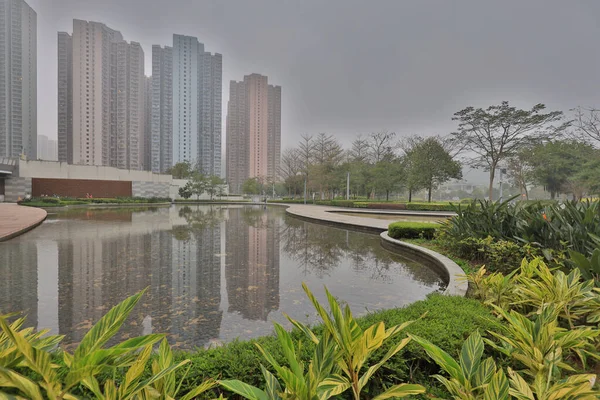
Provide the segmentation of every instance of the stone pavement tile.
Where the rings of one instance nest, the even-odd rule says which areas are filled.
[[[5,241],[21,234],[35,227],[45,220],[47,215],[46,211],[42,209],[31,207],[22,206],[10,203],[0,203],[0,241]]]

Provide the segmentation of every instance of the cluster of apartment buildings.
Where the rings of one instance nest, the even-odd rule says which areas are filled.
[[[126,40],[120,32],[103,23],[74,19],[72,32],[58,32],[58,75],[58,117],[56,159],[69,164],[103,166],[163,173],[178,162],[190,162],[206,174],[226,177],[233,191],[239,192],[245,179],[257,177],[274,182],[278,177],[281,142],[281,87],[269,85],[266,75],[248,74],[241,82],[231,81],[226,128],[226,174],[222,169],[222,54],[206,52],[204,45],[196,37],[174,34],[171,46],[152,45],[152,76],[146,77],[144,51],[140,43]],[[49,151],[38,152],[37,127],[37,107],[36,12],[23,0],[0,0],[0,157],[47,158]]]

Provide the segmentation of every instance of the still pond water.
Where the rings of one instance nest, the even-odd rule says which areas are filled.
[[[301,283],[306,282],[319,298],[324,299],[323,284],[360,315],[372,310],[405,305],[423,298],[429,293],[443,289],[444,284],[438,274],[426,265],[392,254],[381,247],[378,236],[339,229],[287,217],[283,208],[258,206],[173,206],[169,208],[131,209],[78,209],[50,214],[48,220],[32,231],[0,245],[0,313],[26,311],[28,326],[48,329],[66,336],[64,344],[77,343],[94,323],[116,303],[147,287],[148,291],[134,310],[117,337],[123,339],[153,332],[167,333],[174,346],[184,349],[206,346],[239,338],[245,339],[271,333],[273,320],[287,325],[283,312],[305,322],[316,322],[315,313],[302,291]]]

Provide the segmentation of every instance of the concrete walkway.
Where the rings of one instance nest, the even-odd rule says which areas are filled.
[[[45,220],[47,213],[45,210],[33,207],[21,206],[11,203],[0,203],[0,242],[10,239],[28,231],[39,225]]]

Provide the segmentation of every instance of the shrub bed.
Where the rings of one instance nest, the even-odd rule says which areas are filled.
[[[410,320],[419,320],[406,328],[406,332],[426,338],[454,356],[458,355],[463,342],[469,334],[478,329],[483,334],[497,326],[488,309],[478,301],[465,298],[433,294],[426,299],[402,308],[379,311],[358,319],[360,325],[364,328],[379,321],[384,321],[386,326],[393,326]],[[265,364],[264,359],[256,347],[257,342],[280,363],[285,364],[285,359],[278,342],[272,335],[254,340],[232,342],[223,346],[194,352],[176,352],[177,359],[191,359],[192,366],[184,384],[190,388],[197,386],[206,379],[212,377],[220,377],[224,379],[240,379],[249,384],[264,388],[264,379],[261,373],[260,364]],[[381,386],[410,381],[425,384],[431,381],[429,375],[440,371],[435,363],[428,358],[420,346],[412,342],[385,364],[371,381],[373,385]],[[312,346],[299,331],[294,331],[292,335],[294,339],[302,339],[302,352],[304,361],[308,363],[313,350]],[[379,387],[370,387],[369,392],[377,393]],[[382,354],[390,350],[387,346],[379,350]],[[427,312],[425,317],[418,319]],[[377,354],[376,359],[382,355]]]
[[[410,222],[402,221],[391,223],[388,228],[388,232],[389,236],[395,239],[411,239],[418,238],[431,239],[435,236],[436,230],[439,226],[439,224],[422,222],[416,222],[408,221]]]
[[[600,202],[568,202],[561,204],[550,202],[514,202],[510,199],[504,202],[489,202],[485,201],[473,202],[467,205],[458,205],[456,209],[457,216],[443,223],[439,230],[438,238],[443,245],[456,255],[488,263],[491,270],[508,272],[514,269],[522,257],[543,256],[555,266],[563,265],[570,252],[575,251],[589,258],[600,243]]]
[[[414,211],[438,211],[451,212],[455,210],[455,206],[450,203],[406,203],[406,209]]]
[[[60,197],[41,197],[39,198],[33,198],[20,201],[19,204],[27,206],[38,207],[57,207],[73,205],[96,204],[125,204],[168,203],[172,202],[170,198],[150,197],[152,198],[132,197],[106,198],[82,198]]]

